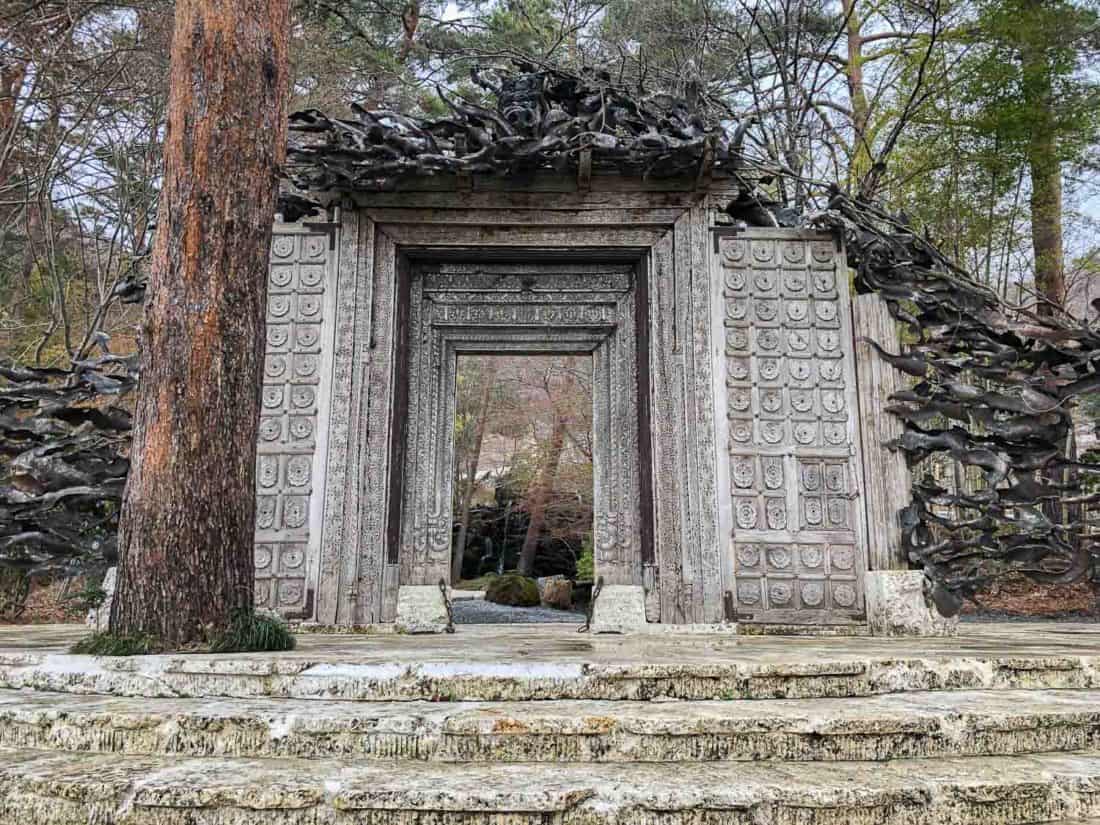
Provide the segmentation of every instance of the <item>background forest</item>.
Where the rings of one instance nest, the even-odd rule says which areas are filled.
[[[339,115],[352,106],[441,115],[437,85],[474,101],[487,93],[469,75],[472,65],[521,59],[579,73],[598,66],[620,85],[679,95],[715,119],[746,124],[747,153],[787,171],[772,184],[774,198],[806,213],[819,208],[823,180],[878,199],[932,239],[957,263],[1016,304],[1038,301],[1086,318],[1100,292],[1100,152],[1099,2],[1092,0],[507,0],[401,3],[384,0],[296,0],[292,31],[293,109],[316,107]],[[0,366],[11,362],[66,368],[78,361],[132,352],[140,309],[131,301],[144,272],[156,215],[166,103],[171,2],[0,1]],[[456,524],[467,531],[477,516],[477,467],[456,465]],[[555,428],[546,425],[528,455],[509,464],[525,470],[528,488],[538,480]],[[514,386],[579,380],[576,372],[546,367],[510,379]],[[1089,447],[1100,404],[1086,402],[1078,442]],[[474,416],[463,423],[461,408],[458,447],[478,434]],[[488,402],[476,393],[488,384],[468,375],[469,405]],[[543,573],[524,562],[522,547],[508,564]],[[465,576],[484,572],[471,557]],[[487,360],[470,369],[495,369]]]
[[[869,188],[889,206],[903,211],[961,264],[1014,301],[1034,288],[1077,313],[1086,313],[1100,266],[1096,227],[1100,89],[1095,69],[1100,40],[1096,0],[495,0],[491,2],[389,2],[385,0],[298,0],[292,35],[295,108],[315,107],[340,113],[353,104],[413,112],[438,108],[437,83],[474,99],[486,93],[468,77],[471,62],[504,62],[516,56],[569,69],[600,65],[622,84],[684,95],[715,117],[754,115],[747,139],[750,151],[796,173],[777,184],[776,196],[799,209],[813,210],[811,191],[797,177]],[[129,278],[141,269],[155,220],[172,4],[155,0],[128,2],[0,2],[0,360],[64,366],[106,345],[125,353],[131,346],[135,310],[121,301]]]

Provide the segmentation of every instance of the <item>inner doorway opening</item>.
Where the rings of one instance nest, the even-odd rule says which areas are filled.
[[[593,356],[586,354],[459,354],[455,371],[452,480],[451,580],[456,623],[528,623],[581,621],[594,577]]]

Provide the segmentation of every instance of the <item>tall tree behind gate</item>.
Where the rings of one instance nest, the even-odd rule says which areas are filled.
[[[235,610],[252,608],[255,446],[264,346],[267,259],[277,188],[276,173],[285,153],[288,87],[289,0],[177,0],[172,50],[165,173],[142,338],[143,366],[136,407],[133,458],[121,515],[119,582],[111,623],[113,633],[148,633],[175,647],[202,640],[210,631],[224,628]]]

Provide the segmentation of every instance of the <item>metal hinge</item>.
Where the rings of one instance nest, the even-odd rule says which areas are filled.
[[[732,591],[726,590],[724,593],[723,600],[724,614],[727,622],[732,622],[736,621],[736,608]]]

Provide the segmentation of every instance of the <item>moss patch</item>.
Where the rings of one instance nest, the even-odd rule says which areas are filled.
[[[461,580],[452,586],[454,590],[475,591],[481,591],[486,590],[491,583],[498,578],[498,574],[490,572],[473,579],[467,579]]]
[[[249,610],[242,610],[232,617],[229,628],[214,638],[210,645],[210,653],[285,651],[295,649],[295,639],[286,624],[280,619],[274,616],[259,614]]]

